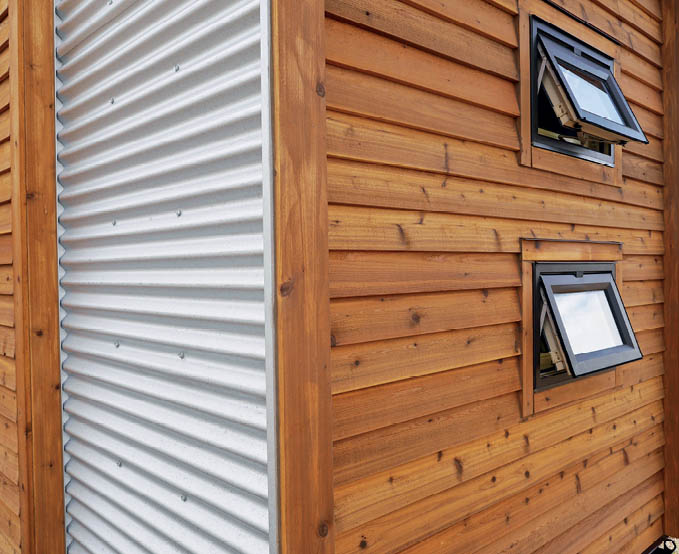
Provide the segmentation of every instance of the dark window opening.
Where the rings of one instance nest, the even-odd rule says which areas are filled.
[[[532,136],[534,145],[543,148],[610,166],[614,165],[614,145],[632,141],[648,142],[614,76],[614,63],[613,59],[535,17],[531,17],[531,60]]]
[[[612,144],[600,141],[595,141],[583,142],[578,136],[578,132],[574,129],[562,125],[560,121],[556,116],[554,110],[544,89],[541,87],[538,93],[538,121],[539,123],[537,131],[541,137],[546,137],[553,140],[564,142],[577,147],[584,147],[596,153],[601,155],[601,159],[612,157]]]
[[[615,282],[615,264],[589,263],[536,263],[534,267],[534,373],[536,390],[548,388],[587,375],[640,359],[642,355]]]

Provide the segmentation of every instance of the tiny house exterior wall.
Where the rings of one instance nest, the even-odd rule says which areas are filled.
[[[327,130],[333,417],[333,470],[337,553],[365,552],[641,552],[664,532],[663,331],[663,200],[665,136],[663,121],[662,16],[660,2],[569,0],[550,3],[541,0],[448,2],[360,0],[326,1]],[[578,259],[579,240],[621,242],[621,254],[604,254],[602,259],[619,260],[618,282],[644,357],[638,362],[533,396],[525,365],[532,355],[524,335],[532,305],[525,263],[528,258],[521,239],[563,240],[552,245],[553,261]],[[536,15],[613,55],[620,84],[651,143],[617,148],[615,169],[534,148],[530,145],[530,104],[525,102],[528,15]]]
[[[677,136],[679,132],[679,14],[673,0],[270,0],[58,1],[0,3],[0,552],[258,552],[309,553],[641,552],[663,533],[679,535],[678,412],[669,400],[679,386],[679,292]],[[534,14],[615,60],[611,68],[650,142],[615,147],[613,168],[533,147],[530,116],[530,18]],[[644,359],[552,389],[532,391],[532,263],[557,261],[611,263]]]

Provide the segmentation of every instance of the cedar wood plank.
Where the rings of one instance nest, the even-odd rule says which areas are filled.
[[[665,187],[665,257],[664,264],[668,269],[664,272],[665,300],[665,342],[667,346],[664,356],[665,368],[665,386],[668,395],[674,395],[679,389],[679,306],[679,150],[675,142],[679,127],[679,10],[673,0],[663,0],[662,4],[663,26],[665,41],[663,48],[663,76],[666,92],[664,98],[665,116],[664,120],[666,136],[674,138],[665,142],[665,163],[664,167]],[[670,454],[666,457],[665,480],[666,491],[679,491],[679,456],[674,454],[679,451],[679,411],[676,402],[667,402],[665,417],[666,451]],[[664,518],[665,532],[672,536],[679,535],[679,494],[665,494],[665,513]]]
[[[279,445],[280,542],[282,554],[296,554],[300,552],[332,553],[334,538],[332,483],[330,360],[326,175],[324,118],[325,114],[325,54],[324,7],[322,2],[311,0],[275,0],[272,4],[273,75],[277,76],[273,83],[274,197],[277,368],[278,374],[277,390]]]
[[[9,141],[11,152],[12,205],[15,293],[17,391],[21,490],[21,544],[23,552],[64,552],[64,521],[59,332],[56,233],[56,165],[54,145],[55,130],[54,83],[54,10],[45,2],[25,2],[10,0],[10,64],[11,128],[16,140]]]
[[[493,204],[487,197],[483,198],[480,192],[477,207],[469,208],[470,203],[459,200],[459,195],[455,193],[457,205],[447,208],[440,208],[440,202],[434,202],[427,198],[418,191],[419,187],[416,183],[417,179],[423,178],[431,178],[428,191],[438,192],[435,187],[440,188],[441,181],[439,177],[441,173],[448,173],[438,162],[412,165],[403,170],[404,164],[408,166],[409,153],[403,152],[396,164],[401,167],[388,168],[374,163],[392,163],[391,159],[385,160],[378,157],[364,157],[362,153],[359,159],[352,155],[346,156],[344,161],[333,157],[329,160],[329,194],[331,200],[343,203],[356,204],[358,208],[353,213],[344,206],[330,206],[331,247],[343,252],[338,252],[336,260],[344,261],[346,256],[357,256],[356,260],[360,259],[367,263],[380,260],[379,256],[373,257],[373,253],[361,253],[351,252],[351,250],[378,250],[383,249],[394,250],[395,259],[405,259],[398,250],[422,249],[424,255],[430,255],[425,251],[439,250],[443,248],[439,245],[448,243],[442,235],[446,228],[455,229],[452,225],[453,219],[447,220],[444,226],[442,219],[440,224],[433,224],[427,221],[429,211],[434,210],[448,211],[452,214],[459,214],[461,210],[475,210],[469,215],[486,215],[478,212],[485,210],[493,210]],[[664,247],[660,242],[651,243],[646,240],[651,236],[647,233],[645,237],[639,237],[638,247],[632,246],[634,240],[631,234],[619,239],[624,245],[625,260],[623,270],[625,277],[625,283],[630,287],[622,293],[627,297],[632,298],[630,308],[638,307],[637,311],[630,309],[630,317],[636,322],[635,326],[643,331],[640,335],[640,343],[649,346],[651,351],[661,352],[664,347],[662,339],[662,331],[658,333],[662,325],[659,320],[659,310],[662,310],[662,295],[658,295],[658,282],[662,287],[663,269],[663,260],[657,254],[662,254]],[[362,82],[371,84],[375,90],[381,89],[395,92],[401,90],[404,95],[411,92],[404,85],[411,85],[400,76],[393,74],[381,74],[401,84],[397,84],[387,81],[381,82],[376,77],[378,70],[375,66],[371,67],[362,65],[356,69],[373,73],[370,76],[345,69],[331,66],[330,70],[334,72],[334,76],[340,79],[345,75],[351,75],[347,79],[353,78],[355,82],[352,93],[356,96],[348,102],[340,92],[332,101],[332,106],[337,110],[351,114],[370,117],[380,121],[379,128],[391,130],[390,123],[408,127],[422,131],[433,131],[438,134],[442,129],[436,129],[436,125],[441,125],[435,121],[427,122],[428,117],[419,106],[412,110],[408,108],[410,115],[404,116],[397,114],[395,102],[392,107],[381,108],[380,102],[371,102],[366,98],[360,98],[360,87],[356,86]],[[657,141],[652,152],[645,153],[641,151],[632,152],[629,158],[635,164],[628,164],[628,168],[625,172],[625,181],[621,193],[614,193],[626,195],[633,191],[638,195],[631,205],[643,206],[657,208],[661,207],[662,191],[656,190],[664,181],[662,171],[656,162],[662,162],[663,156],[658,149],[660,145]],[[647,109],[641,109],[640,121],[647,122],[654,136],[663,134],[661,115],[664,108],[658,106],[656,92],[660,88],[656,79],[657,69],[653,70],[649,61],[654,61],[647,55],[653,51],[649,48],[646,52],[646,60],[640,63],[632,64],[624,68],[626,76],[628,93],[632,87],[630,95],[638,102],[645,102],[650,103],[651,111]],[[342,372],[343,376],[338,383],[343,382],[345,377],[351,379],[356,375],[360,375],[365,366],[362,359],[354,354],[361,353],[363,348],[370,347],[369,343],[362,344],[358,342],[354,344],[348,344],[344,346],[339,346],[333,349],[333,358],[336,353],[344,353],[341,359],[340,366],[347,369]],[[617,207],[622,207],[625,200],[613,196],[613,191],[607,192],[595,183],[587,183],[587,189],[581,184],[571,183],[566,179],[554,178],[555,174],[550,172],[550,187],[555,184],[553,180],[557,180],[556,189],[559,190],[559,183],[563,183],[569,195],[578,190],[582,193],[583,204],[588,198],[597,197],[606,197],[610,194],[609,200]],[[508,183],[506,177],[501,178],[501,182],[493,183],[483,182],[481,186],[476,182],[468,179],[471,177],[475,179],[487,179],[487,176],[463,174],[458,177],[448,177],[460,182],[460,190],[463,182],[471,194],[474,189],[489,186],[506,187],[506,192],[510,194],[521,187],[532,186],[530,183],[531,177],[526,174],[515,180],[510,179]],[[634,382],[643,376],[649,379],[654,379],[662,373],[662,364],[658,364],[658,355],[651,353],[645,359],[646,364],[638,364],[625,374],[624,382]],[[645,32],[647,36],[653,32],[653,25],[644,20],[639,10],[622,7],[626,14],[624,22],[620,24],[619,29],[634,28],[632,35],[635,40],[639,35],[639,27],[648,26],[643,28],[641,35]],[[339,454],[344,451],[344,445],[348,445],[361,437],[361,435],[336,442],[336,476],[342,476],[340,482],[350,483],[358,475],[354,472],[354,477],[348,477],[343,468],[342,462],[337,466],[338,460],[344,459]],[[374,294],[396,293],[400,295],[407,291],[413,293],[402,297],[405,303],[413,302],[419,294],[430,294],[413,290],[384,286],[373,290]],[[413,212],[404,217],[404,214],[393,214],[393,219],[387,219],[391,214],[385,211],[361,212],[361,205],[391,208],[397,208],[401,211],[405,207],[415,210],[422,210],[422,212]],[[375,197],[375,176],[381,171],[392,172],[394,177],[384,181],[386,186],[384,200]],[[403,195],[394,197],[394,185],[399,178],[398,174],[418,177],[415,180],[400,178],[403,183]],[[347,299],[340,302],[359,302],[358,307],[363,299],[353,299],[350,295],[365,294],[358,292],[360,288],[358,284],[361,279],[357,277],[354,292],[339,295]],[[376,339],[381,346],[373,345],[374,351],[379,351],[383,345],[381,341],[402,341],[404,346],[409,342],[407,337],[391,339],[376,334]],[[418,91],[413,97],[419,96],[424,99],[428,94],[430,98],[444,98],[436,88],[428,88],[429,92]],[[415,230],[417,223],[416,219],[423,220],[429,224],[428,235],[423,235]],[[624,217],[617,218],[611,217],[611,231],[619,233],[620,221],[624,219],[626,223],[630,221]],[[370,379],[358,382],[357,386],[361,388],[383,382],[380,377],[375,381]],[[338,180],[333,172],[338,167],[349,168],[348,172]],[[622,484],[618,490],[620,494],[607,498],[614,503],[626,490],[627,484]],[[474,221],[479,220],[463,219],[458,219],[459,228],[463,229]],[[367,398],[361,398],[362,391],[350,386],[348,390],[355,390],[354,396],[362,402],[367,402]],[[597,6],[588,6],[595,20],[602,13]],[[374,269],[380,266],[379,262],[373,268],[365,272],[364,283],[371,283],[371,278],[367,277]],[[364,161],[368,171],[364,176],[352,170],[363,166]],[[561,207],[565,217],[578,217],[574,210],[563,210],[563,205]],[[341,224],[336,224],[334,230],[338,231],[333,236],[333,209],[337,219],[342,220]],[[591,225],[601,224],[602,218],[592,214]],[[589,176],[605,186],[606,176]],[[647,222],[640,221],[639,230],[647,230],[652,229]],[[380,551],[368,537],[366,540],[369,548],[376,552]],[[363,61],[359,63],[349,63],[343,67],[353,67],[362,64],[370,64],[370,61]],[[404,132],[412,141],[417,142],[416,136],[420,136],[415,131],[411,134]],[[456,129],[452,129],[443,131],[446,135],[455,137]],[[622,56],[634,60],[634,55],[627,49]],[[554,220],[550,214],[542,216],[545,221],[553,224]],[[338,541],[338,552],[342,551],[344,542],[341,536]],[[559,413],[564,409],[568,410],[569,403],[566,408],[556,408],[547,413]],[[484,138],[480,134],[471,139],[483,143]],[[662,239],[662,226],[657,229],[657,239]],[[422,4],[424,0],[414,0],[408,3],[412,5]],[[363,180],[367,188],[362,190],[356,186]],[[356,328],[355,340],[360,342],[360,335],[359,328]],[[455,151],[455,155],[451,156],[452,159],[459,160],[460,151]],[[365,136],[360,136],[361,148],[365,147]],[[366,321],[366,331],[371,332],[369,317]],[[362,121],[356,119],[359,127],[370,125]],[[430,13],[437,13],[432,6],[424,9]],[[362,36],[361,32],[351,30],[355,37]],[[659,211],[651,219],[658,222]],[[350,269],[344,267],[342,273],[350,274]],[[469,129],[466,133],[468,138],[475,130]],[[545,191],[536,190],[536,195],[545,194]],[[610,383],[611,377],[607,377],[605,389]],[[423,335],[415,340],[425,339],[430,335]],[[523,213],[516,211],[516,217],[521,218]],[[404,231],[408,239],[408,243],[403,241]],[[373,330],[379,332],[380,326],[376,324]],[[460,252],[464,250],[463,242],[460,242]],[[338,114],[337,119],[343,121],[343,115]],[[648,43],[642,41],[642,51]],[[403,386],[404,381],[400,380],[398,383],[399,387]],[[408,377],[407,373],[403,373],[399,378]],[[389,98],[385,103],[391,103],[394,98]],[[634,147],[625,152],[623,159]],[[408,218],[413,219],[412,224],[403,222],[408,222]],[[389,359],[389,353],[384,356],[385,361]],[[424,88],[421,82],[415,87]],[[441,375],[437,373],[431,377],[437,378]],[[330,133],[329,140],[333,139],[334,134]],[[361,224],[362,228],[356,228],[355,224]],[[430,449],[436,443],[430,441]],[[339,387],[336,391],[341,392],[344,388]],[[416,202],[420,205],[405,205]],[[332,92],[328,92],[329,100],[332,96]],[[444,15],[438,14],[442,19],[446,19]],[[395,132],[399,132],[396,127],[392,127]],[[555,207],[560,203],[555,199]],[[545,536],[545,541],[553,538]],[[357,548],[359,543],[355,543],[353,548]],[[617,240],[613,238],[604,239],[600,240]],[[470,239],[466,245],[473,244]],[[632,74],[638,81],[631,79]],[[637,159],[641,161],[638,166],[636,163]],[[399,230],[399,225],[403,227],[403,231]],[[385,434],[382,440],[388,440]],[[641,18],[633,21],[632,17]],[[419,409],[415,404],[412,409]],[[592,534],[591,540],[597,538]],[[645,88],[650,86],[654,91]],[[391,277],[383,282],[391,281]],[[370,473],[362,473],[367,477]],[[365,20],[362,25],[368,25]],[[635,113],[638,107],[634,105]],[[596,206],[596,201],[590,203]],[[412,237],[409,231],[412,227]],[[421,241],[426,236],[426,242]],[[609,374],[615,378],[615,373]],[[629,506],[629,512],[634,511]],[[403,333],[408,332],[404,327]],[[553,189],[546,194],[553,193]],[[379,457],[375,460],[379,464]],[[394,39],[399,37],[393,34]],[[510,165],[507,170],[512,170]],[[386,434],[387,427],[383,430]],[[485,165],[483,169],[489,169]],[[357,190],[360,196],[356,196]],[[333,282],[331,276],[331,288]],[[433,184],[436,179],[437,185]],[[347,279],[342,277],[343,282]],[[375,464],[374,468],[380,467]],[[578,521],[572,524],[577,525]],[[336,58],[335,63],[339,63]],[[642,71],[644,75],[640,77]],[[416,113],[420,109],[420,114]],[[335,114],[330,114],[332,118]],[[450,194],[451,199],[454,194]],[[346,216],[351,213],[351,217]],[[402,426],[399,424],[394,427]]]

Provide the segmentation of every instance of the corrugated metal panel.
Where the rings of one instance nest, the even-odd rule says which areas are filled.
[[[268,462],[274,449],[271,296],[270,148],[268,66],[268,8],[265,0],[232,0],[62,0],[56,2],[58,160],[67,537],[70,553],[268,552],[276,549],[275,468]]]

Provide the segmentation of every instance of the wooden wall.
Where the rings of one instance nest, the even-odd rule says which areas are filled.
[[[15,329],[13,252],[12,219],[12,153],[10,139],[10,54],[10,17],[7,0],[0,2],[0,552],[19,552],[21,544],[19,446],[17,398],[17,379],[15,359]]]
[[[560,0],[556,3],[615,37],[619,46],[589,29],[582,36],[616,51],[620,83],[651,143],[626,146],[615,172],[557,155],[548,159],[534,149],[532,166],[519,163],[522,145],[520,95],[519,9],[533,9],[567,30],[585,27],[542,1],[490,0],[326,0],[326,79],[333,420],[333,445],[336,552],[472,553],[477,552],[638,553],[663,533],[663,115],[661,57],[661,12],[659,0]],[[579,381],[575,388],[555,389],[556,400],[542,395],[536,415],[521,417],[521,299],[520,241],[521,237],[623,242],[622,293],[645,358],[603,378]]]
[[[58,553],[64,551],[63,468],[62,464],[58,292],[57,278],[55,120],[53,14],[53,0],[0,0],[0,553]]]

